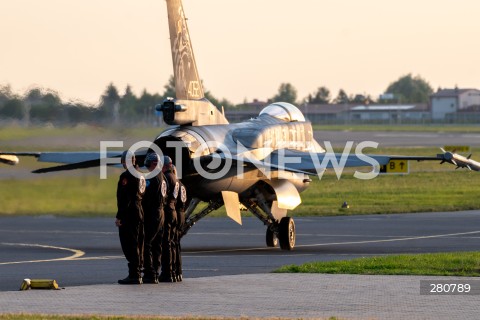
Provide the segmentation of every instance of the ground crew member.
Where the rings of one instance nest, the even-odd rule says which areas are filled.
[[[175,211],[177,197],[179,193],[179,183],[173,171],[173,164],[171,158],[167,156],[164,156],[163,163],[163,168],[162,170],[165,176],[167,184],[167,193],[166,202],[164,208],[164,213],[165,217],[162,242],[161,270],[161,274],[159,278],[159,282],[176,282],[176,277],[173,262],[174,264],[175,250],[174,241],[176,230],[175,231],[177,217],[176,210]]]
[[[176,231],[174,240],[175,248],[175,258],[174,265],[176,278],[177,282],[181,282],[183,279],[182,265],[180,240],[183,235],[183,226],[185,222],[185,214],[187,199],[187,194],[185,186],[179,180],[179,194],[177,198],[176,206],[177,220]],[[173,167],[173,171],[176,177],[178,178],[175,166]]]
[[[158,283],[158,275],[161,262],[161,249],[162,235],[164,220],[164,208],[167,189],[165,178],[161,170],[157,175],[151,178],[146,181],[146,190],[142,202],[143,209],[145,218],[144,219],[145,238],[144,241],[144,270],[143,283]],[[161,168],[161,164],[158,154],[154,153],[147,153],[144,164],[150,173],[158,168]]]
[[[141,271],[143,256],[143,221],[144,217],[141,203],[146,185],[145,178],[136,169],[134,154],[126,150],[122,155],[121,161],[126,171],[121,174],[117,186],[117,211],[115,223],[119,230],[119,236],[122,249],[125,256],[128,262],[128,275],[125,279],[117,280],[119,284],[142,284]],[[138,178],[131,173],[136,171]],[[127,163],[129,158],[133,163]]]

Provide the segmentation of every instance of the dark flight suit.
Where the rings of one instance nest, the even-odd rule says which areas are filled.
[[[129,276],[127,277],[137,279],[141,278],[141,271],[143,256],[143,236],[144,232],[143,225],[144,216],[141,202],[145,189],[145,180],[143,176],[139,179],[134,176],[127,170],[120,175],[119,181],[117,187],[117,210],[116,218],[121,221],[121,226],[119,226],[119,234],[122,250],[128,262]]]
[[[182,236],[182,232],[183,226],[185,222],[185,214],[187,199],[187,194],[185,186],[179,181],[179,193],[176,204],[177,222],[176,230],[175,239],[174,238],[176,252],[174,264],[175,270],[175,274],[177,278],[177,281],[182,281],[183,277],[182,272],[182,268],[181,249],[180,240]]]
[[[176,279],[175,271],[173,263],[176,255],[175,252],[174,240],[176,232],[177,216],[175,208],[176,206],[176,201],[179,191],[179,184],[175,175],[170,169],[164,172],[167,184],[167,196],[164,208],[165,219],[164,224],[162,243],[161,269],[162,269],[159,279],[160,282],[174,282]]]
[[[161,250],[162,234],[164,222],[164,211],[165,199],[167,191],[167,187],[164,175],[161,171],[157,176],[147,180],[147,185],[144,197],[142,202],[144,213],[144,227],[145,231],[144,248],[144,281],[146,280],[152,282],[157,279],[160,265],[161,263]]]

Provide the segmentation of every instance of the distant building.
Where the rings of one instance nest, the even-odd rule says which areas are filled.
[[[313,104],[311,105],[303,105],[300,108],[307,118],[313,122],[334,123],[345,122],[362,123],[401,123],[405,121],[410,122],[424,121],[430,119],[430,113],[427,104],[392,105],[378,104],[363,105],[355,104],[339,104],[317,105]]]
[[[351,107],[351,105],[345,104],[308,104],[307,103],[298,107],[303,113],[307,119],[314,123],[327,123],[332,122],[345,121],[347,112]]]
[[[357,103],[341,104],[314,104],[304,103],[298,106],[307,119],[313,123],[332,124],[359,123],[377,123],[390,124],[413,123],[428,123],[432,121],[452,123],[480,123],[480,89],[456,89],[442,89],[431,95],[429,104],[397,104],[393,103],[375,104],[361,104]],[[263,108],[272,102],[270,101],[260,101],[256,99],[233,108],[226,109],[227,118],[233,122],[237,122],[256,117]],[[384,100],[388,100],[389,96],[382,96]]]
[[[309,120],[313,123],[333,124],[344,123],[391,123],[389,124],[408,122],[422,122],[430,120],[430,111],[427,104],[411,104],[407,105],[383,104],[372,104],[368,105],[350,104],[310,104],[306,103],[298,106],[300,110],[305,116]],[[247,103],[237,107],[226,110],[226,115],[229,120],[233,122],[237,122],[258,116],[259,112],[270,102],[263,102],[254,100],[253,102]]]
[[[474,89],[462,89],[457,88],[453,89],[442,89],[430,96],[431,111],[433,120],[455,119],[455,114],[460,112],[464,113],[465,111],[475,109],[475,107],[480,106],[480,90]]]
[[[227,118],[230,122],[238,122],[253,118],[257,116],[263,108],[267,106],[271,102],[267,101],[262,101],[255,99],[251,102],[245,102],[232,108],[225,109],[225,113]]]
[[[360,105],[352,107],[349,112],[350,114],[350,120],[373,121],[392,123],[401,123],[402,121],[421,120],[425,120],[429,118],[428,105],[426,104],[417,104],[399,105],[393,104],[391,105]]]
[[[257,99],[255,99],[251,102],[245,102],[245,103],[241,105],[248,108],[254,109],[256,108],[260,110],[262,109],[269,104],[269,101],[261,101]]]

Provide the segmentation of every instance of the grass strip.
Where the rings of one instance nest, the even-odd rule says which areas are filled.
[[[362,258],[341,261],[325,262],[313,262],[300,265],[292,265],[284,266],[274,271],[277,273],[314,273],[337,274],[353,274],[376,275],[418,275],[441,276],[461,276],[476,277],[480,276],[480,252],[452,252],[448,253],[440,253],[386,256]]]
[[[165,129],[165,127],[150,127],[128,128],[122,127],[114,128],[84,125],[79,125],[75,127],[71,127],[35,126],[28,127],[14,126],[0,127],[0,142],[4,141],[35,138],[42,137],[48,138],[53,137],[95,137],[99,136],[107,138],[124,137],[136,137],[140,138],[147,137],[152,138],[157,135]]]
[[[359,180],[347,175],[340,180],[333,174],[326,174],[320,182],[315,178],[310,187],[301,194],[303,203],[290,213],[294,216],[319,216],[425,212],[472,210],[480,209],[480,202],[478,202],[478,190],[480,190],[479,172],[456,171],[458,172],[423,172],[402,176],[381,176],[371,180]],[[116,186],[118,179],[118,174],[110,174],[108,180],[100,180],[97,175],[57,176],[34,179],[8,179],[0,180],[0,215],[41,215],[50,214],[62,216],[114,216],[116,211]],[[211,216],[223,216],[226,212],[217,209]],[[344,200],[350,205],[349,209],[340,208]]]
[[[114,217],[116,213],[116,191],[118,176],[110,175],[109,179],[103,180],[99,179],[98,175],[81,175],[79,176],[60,176],[48,177],[36,179],[21,180],[11,179],[0,180],[0,202],[2,205],[0,209],[0,215],[43,215],[76,216],[90,217],[97,216],[109,216]]]
[[[473,210],[480,209],[477,190],[480,190],[480,173],[466,170],[454,170],[454,166],[446,164],[440,165],[435,162],[410,162],[410,175],[381,175],[371,180],[360,180],[353,177],[354,168],[346,170],[339,180],[332,170],[325,173],[320,181],[315,176],[308,189],[301,194],[302,204],[290,214],[294,216],[318,216],[422,212]],[[62,216],[114,216],[116,211],[116,185],[121,169],[109,169],[108,180],[100,180],[98,168],[43,175],[30,175],[16,178],[0,179],[0,215],[39,215],[52,214]],[[390,148],[377,151],[385,154],[432,155],[437,151],[433,148]],[[18,166],[29,170],[43,166],[33,159],[24,158]],[[225,216],[225,210],[217,210],[210,216]],[[350,205],[350,209],[342,209],[341,204],[346,201]]]

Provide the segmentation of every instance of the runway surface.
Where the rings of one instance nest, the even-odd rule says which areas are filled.
[[[196,224],[182,242],[185,278],[267,273],[283,265],[317,261],[341,260],[367,256],[392,254],[480,250],[480,211],[457,212],[329,217],[295,218],[297,233],[297,243],[294,251],[283,251],[277,248],[266,248],[265,243],[265,227],[255,218],[244,218],[242,227],[227,218],[206,218]],[[126,261],[121,251],[117,232],[113,218],[61,218],[44,216],[40,217],[0,217],[0,291],[18,290],[23,278],[45,278],[56,279],[61,286],[66,287],[99,284],[112,284],[127,274]]]
[[[382,146],[430,146],[459,145],[480,146],[480,133],[456,132],[422,132],[420,126],[418,131],[370,131],[326,130],[318,130],[314,131],[314,137],[322,146],[324,141],[329,141],[335,146],[345,145],[346,141],[353,141],[357,142],[368,141],[378,142]],[[1,147],[14,150],[19,147],[23,149],[34,146],[38,150],[64,149],[69,150],[73,147],[82,150],[95,150],[99,148],[100,141],[105,140],[122,140],[125,146],[130,146],[142,139],[128,137],[121,133],[117,138],[110,134],[106,136],[50,137],[30,137],[27,139],[14,139],[6,141],[1,141]],[[154,136],[141,138],[150,141]],[[159,128],[158,133],[161,133],[164,129]]]

